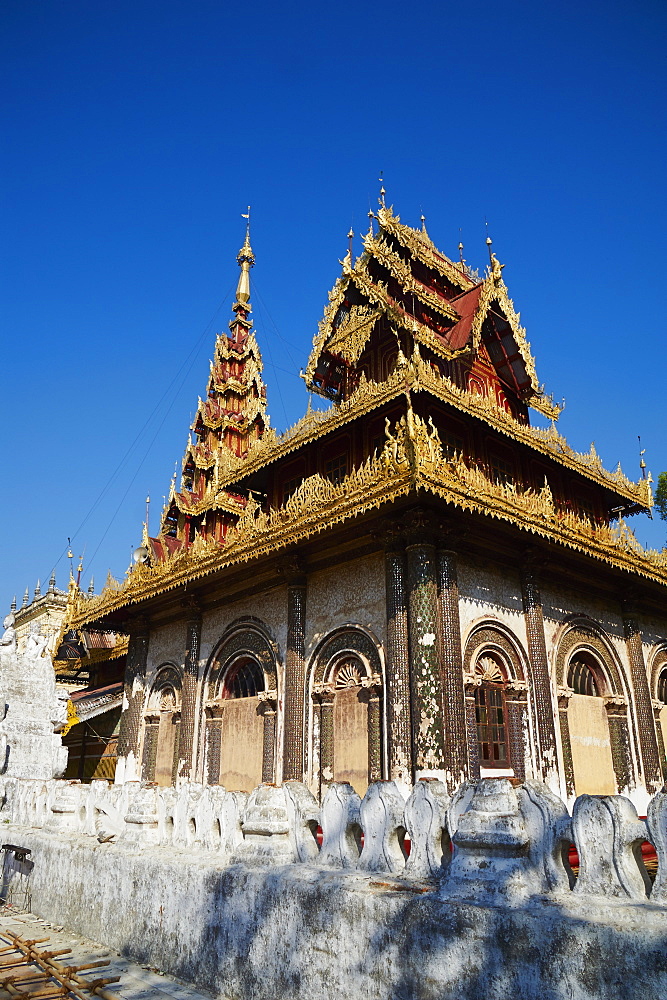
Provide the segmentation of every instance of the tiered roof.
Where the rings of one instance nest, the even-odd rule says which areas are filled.
[[[408,228],[384,204],[374,217],[379,227],[365,235],[363,254],[354,262],[348,252],[318,329],[305,376],[308,387],[333,401],[328,411],[309,410],[297,424],[279,436],[268,424],[261,360],[250,322],[249,271],[254,261],[248,235],[238,258],[241,271],[229,336],[218,336],[206,399],[200,400],[184,460],[182,489],[172,490],[159,538],[152,540],[151,559],[136,566],[123,584],[111,581],[80,621],[122,621],[125,610],[212,574],[221,579],[228,569],[267,556],[417,493],[430,494],[460,510],[498,519],[521,530],[655,582],[667,583],[667,556],[642,550],[623,523],[614,529],[603,515],[593,520],[552,492],[549,482],[499,480],[482,460],[450,452],[430,416],[442,421],[462,415],[492,431],[494,440],[508,439],[558,471],[574,492],[583,484],[597,489],[602,511],[632,513],[652,506],[650,480],[630,481],[620,469],[606,471],[593,447],[588,455],[574,452],[552,424],[546,431],[529,425],[527,405],[554,419],[560,414],[538,382],[529,343],[502,278],[502,266],[492,252],[488,271],[481,279],[462,262],[454,263],[436,249],[425,230]],[[386,442],[356,453],[342,481],[327,479],[316,452],[343,428],[385,413]],[[311,456],[304,480],[288,495],[280,488],[280,464],[298,451]],[[478,391],[485,377],[494,379],[499,392]],[[391,367],[378,368],[379,355],[391,360]],[[273,492],[258,496],[273,483]]]
[[[205,399],[199,398],[196,414],[192,424],[182,464],[181,488],[177,491],[174,481],[164,515],[159,539],[151,539],[154,557],[163,558],[190,541],[185,522],[209,512],[220,512],[224,522],[224,514],[240,515],[245,506],[245,499],[221,487],[220,479],[230,460],[243,461],[254,444],[261,441],[269,421],[266,409],[266,391],[262,378],[261,354],[252,328],[249,271],[256,261],[251,247],[248,223],[244,244],[236,257],[241,270],[233,307],[234,317],[229,324],[230,334],[217,336]],[[215,538],[216,525],[209,524],[207,530]]]
[[[346,398],[355,383],[355,369],[371,339],[381,326],[393,333],[400,348],[408,337],[441,359],[473,358],[481,351],[489,353],[500,378],[518,398],[552,419],[560,413],[538,382],[529,343],[502,278],[502,266],[492,253],[488,273],[481,281],[461,262],[457,265],[436,249],[424,228],[420,231],[402,224],[389,208],[381,207],[377,213],[378,233],[371,229],[364,239],[364,252],[354,264],[349,253],[343,262],[343,273],[335,285],[314,343],[305,378],[310,389],[330,398]],[[482,346],[483,329],[487,338]]]

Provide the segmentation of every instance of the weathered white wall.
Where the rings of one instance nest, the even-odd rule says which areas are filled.
[[[663,1000],[667,993],[666,919],[667,915],[667,795],[656,797],[650,827],[661,865],[650,897],[632,848],[648,832],[626,799],[587,797],[578,800],[571,819],[560,802],[536,782],[513,790],[507,781],[485,781],[461,788],[451,801],[439,782],[419,782],[406,804],[390,781],[372,785],[361,803],[348,785],[333,786],[320,814],[300,784],[258,787],[249,797],[194,785],[178,788],[82,786],[72,782],[3,782],[2,787],[6,840],[30,848],[35,865],[31,883],[34,912],[99,940],[140,961],[212,989],[221,1000],[327,1000],[336,995],[382,1000]],[[574,892],[562,863],[560,845],[575,840],[582,863]],[[410,833],[413,848],[407,866],[394,838],[404,824]],[[319,854],[306,823],[319,816],[326,839]],[[366,838],[361,856],[347,833],[351,822],[361,823]],[[453,856],[442,839],[445,832],[454,838]]]
[[[2,647],[0,651],[0,772],[14,777],[50,779],[63,773],[67,764],[67,749],[63,747],[60,735],[54,732],[55,726],[65,723],[67,695],[57,689],[51,657],[45,650],[46,637],[28,643],[25,652],[17,653],[15,644]]]
[[[502,571],[476,563],[470,563],[460,557],[457,570],[459,589],[459,607],[463,645],[472,628],[482,620],[493,619],[501,622],[511,630],[525,649],[526,645],[526,633],[519,575],[509,569]]]
[[[203,616],[200,651],[200,660],[205,663],[228,626],[241,617],[251,616],[257,618],[266,625],[278,645],[281,655],[284,656],[287,632],[287,586],[281,586],[256,596],[232,603],[222,605],[218,608],[207,611]]]
[[[306,656],[310,656],[317,645],[328,632],[335,628],[348,623],[358,624],[370,629],[381,642],[385,641],[386,623],[385,578],[384,557],[380,552],[362,558],[343,563],[340,567],[331,567],[309,575],[306,610]]]

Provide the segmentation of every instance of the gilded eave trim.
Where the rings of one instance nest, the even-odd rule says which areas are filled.
[[[130,604],[137,604],[223,569],[253,560],[317,535],[334,524],[345,522],[423,488],[460,509],[501,519],[527,532],[601,560],[614,567],[667,585],[667,554],[644,550],[623,524],[618,529],[595,525],[573,514],[558,511],[547,484],[539,492],[493,481],[479,468],[469,469],[463,461],[445,458],[436,428],[415,415],[410,407],[392,429],[387,421],[385,446],[379,455],[374,455],[337,485],[316,474],[306,479],[283,506],[266,513],[256,507],[247,507],[221,547],[198,536],[192,546],[152,566],[137,564],[123,584],[109,585],[98,598],[89,599],[73,621],[74,628],[98,620]]]

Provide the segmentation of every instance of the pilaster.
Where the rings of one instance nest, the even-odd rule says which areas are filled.
[[[314,693],[315,709],[319,722],[319,783],[320,801],[322,801],[328,786],[334,779],[334,743],[333,716],[335,692],[332,684],[328,683],[318,684]]]
[[[646,668],[644,660],[638,613],[633,604],[626,601],[623,604],[623,617],[625,638],[636,710],[636,725],[641,763],[645,786],[649,792],[658,791],[662,786],[662,770],[657,737]]]
[[[455,548],[456,537],[450,532],[440,539],[437,552],[439,629],[441,649],[443,700],[444,758],[448,785],[450,793],[463,781],[469,777],[468,746],[459,605],[459,596],[457,574],[457,554]]]
[[[123,711],[121,716],[118,743],[118,761],[116,771],[116,783],[139,779],[139,766],[138,759],[145,690],[145,675],[148,652],[149,626],[146,619],[141,618],[134,621],[131,625],[124,685]]]
[[[661,701],[653,700],[652,703],[653,713],[657,739],[659,757],[661,768],[663,781],[667,781],[667,775],[665,757],[665,747],[662,727],[660,717],[661,711],[664,706]]]
[[[207,709],[205,725],[206,765],[206,780],[209,785],[218,785],[220,781],[221,759],[221,742],[223,721],[221,708],[216,707]]]
[[[386,666],[389,778],[405,785],[411,784],[413,755],[412,738],[410,682],[410,662],[408,632],[408,605],[406,579],[406,558],[398,532],[390,531],[385,536],[385,574],[387,629],[386,652],[387,662]]]
[[[445,777],[442,671],[440,653],[436,548],[435,541],[435,526],[429,511],[415,510],[407,517],[408,533],[406,549],[409,618],[410,672],[412,711],[413,766],[415,777],[428,776]]]
[[[626,793],[632,782],[633,771],[628,722],[628,706],[625,697],[612,695],[604,698],[605,708],[607,712],[612,759],[618,793],[621,794]]]
[[[283,780],[304,780],[305,770],[305,742],[304,738],[305,720],[305,624],[307,584],[304,566],[300,559],[293,558],[282,566],[287,580],[287,640],[284,701],[284,751]]]
[[[507,717],[507,736],[510,764],[514,772],[515,777],[523,781],[526,777],[526,761],[530,759],[529,749],[527,745],[528,721],[528,706],[527,702],[528,686],[523,680],[510,680],[507,684],[505,690],[505,702]]]
[[[543,619],[543,611],[539,586],[537,561],[533,553],[529,552],[525,556],[522,568],[522,595],[527,636],[528,654],[531,670],[532,699],[534,707],[538,746],[538,759],[539,777],[556,792],[559,786],[554,712]]]
[[[572,798],[575,794],[575,784],[568,711],[570,699],[574,691],[568,688],[559,688],[558,693],[558,707],[564,777],[565,791],[565,798]]]
[[[259,711],[263,718],[263,749],[262,772],[262,781],[271,783],[275,781],[276,761],[276,733],[277,711],[277,692],[273,690],[259,692]]]
[[[201,614],[197,602],[193,599],[188,603],[186,625],[186,651],[182,695],[181,720],[179,742],[179,759],[178,778],[194,781],[196,777],[197,759],[196,742],[198,734],[197,716],[200,638],[201,634]]]

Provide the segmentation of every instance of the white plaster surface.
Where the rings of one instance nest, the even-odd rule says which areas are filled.
[[[449,803],[444,789],[417,787],[404,809],[390,782],[372,785],[361,806],[355,794],[334,787],[322,818],[328,845],[320,857],[310,829],[317,818],[316,803],[299,783],[263,787],[249,797],[192,784],[173,789],[18,780],[6,779],[1,784],[6,840],[30,848],[35,864],[31,884],[34,913],[101,941],[137,961],[209,988],[222,1000],[329,1000],[333,996],[424,1000],[663,1000],[667,993],[664,875],[657,881],[654,901],[635,852],[648,830],[626,798],[585,795],[576,801],[574,823],[561,802],[536,781],[514,789],[507,780],[487,780],[462,786]],[[667,858],[667,794],[654,799],[651,837],[663,866]],[[582,864],[581,882],[572,890],[561,847],[575,840]],[[403,866],[399,840],[402,827],[410,828],[418,871]],[[114,808],[122,823],[110,841],[108,823]],[[452,861],[440,834],[445,830],[456,846]],[[360,858],[356,834],[361,822],[367,847]]]
[[[67,694],[57,690],[54,670],[50,656],[45,650],[46,638],[41,638],[28,644],[24,653],[17,653],[15,645],[3,647],[0,653],[0,772],[15,777],[50,779],[63,773],[67,763],[67,749],[63,747],[61,737],[53,730],[56,725],[64,723],[66,717]]]
[[[308,580],[306,611],[306,656],[310,656],[319,642],[333,629],[348,623],[359,624],[371,630],[380,641],[384,644],[386,629],[385,575],[383,554],[378,553],[310,574]]]
[[[461,557],[457,569],[459,592],[459,610],[463,640],[473,626],[482,619],[492,618],[506,625],[514,634],[525,650],[526,642],[526,633],[519,576],[509,569],[505,572],[471,563]]]
[[[187,641],[186,624],[184,620],[150,630],[146,670],[147,688],[149,689],[159,667],[167,662],[173,663],[179,666],[184,666]]]

